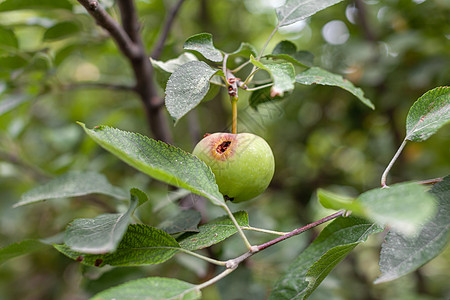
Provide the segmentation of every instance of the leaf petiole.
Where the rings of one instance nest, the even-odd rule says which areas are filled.
[[[258,232],[271,234],[278,235],[282,236],[288,234],[288,232],[282,232],[270,230],[259,228],[254,227],[250,226],[242,226],[241,228],[244,230],[253,231]]]
[[[259,86],[252,88],[248,88],[247,91],[254,91],[262,89],[269,87],[273,85],[273,83],[268,83],[270,84],[267,84]]]
[[[239,71],[252,62],[250,61],[252,60],[247,60],[247,61],[239,66],[232,70],[230,71],[233,73],[235,73]]]
[[[381,180],[381,184],[382,188],[388,188],[388,186],[386,184],[387,176],[389,172],[393,165],[400,155],[407,142],[406,138],[402,143],[392,159],[386,168],[382,175]]]
[[[241,227],[238,223],[233,214],[230,210],[226,204],[222,206],[225,210],[229,216],[229,217],[232,221],[238,232],[244,242],[245,246],[250,250],[252,249],[252,247],[246,236],[242,230]]]
[[[251,81],[255,73],[259,71],[261,69],[255,66],[244,82],[243,85],[248,85]]]
[[[198,258],[206,261],[213,264],[220,266],[225,266],[226,264],[226,262],[213,259],[199,254],[189,250],[181,248],[174,248],[177,249],[179,251],[187,254]]]

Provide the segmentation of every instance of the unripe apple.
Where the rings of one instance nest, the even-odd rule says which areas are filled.
[[[263,192],[268,186],[273,176],[275,163],[273,154],[271,149],[265,140],[258,136],[248,133],[233,134],[229,133],[215,133],[207,136],[200,141],[193,150],[193,154],[195,155],[209,166],[215,175],[216,181],[220,191],[225,197],[225,198],[234,202],[242,202],[254,198]]]

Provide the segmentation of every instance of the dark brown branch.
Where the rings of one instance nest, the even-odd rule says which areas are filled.
[[[117,2],[121,13],[122,23],[123,28],[134,43],[141,44],[141,40],[139,32],[140,30],[140,26],[138,20],[136,9],[133,1],[127,0],[118,0]]]
[[[164,23],[162,32],[151,54],[151,57],[155,59],[159,59],[161,55],[165,42],[171,29],[174,22],[176,16],[183,3],[186,0],[179,0],[171,9]]]
[[[134,72],[136,81],[136,85],[134,89],[141,99],[144,105],[145,111],[150,129],[156,139],[171,143],[172,141],[172,135],[168,124],[166,115],[162,108],[164,102],[162,98],[158,96],[154,83],[153,74],[153,69],[142,41],[139,30],[140,26],[138,22],[136,10],[133,0],[118,0],[120,9],[123,28],[102,8],[96,0],[78,0],[94,18],[100,26],[107,30],[118,45],[120,50],[129,60]]]
[[[362,0],[354,0],[355,6],[357,8],[358,20],[359,23],[362,28],[363,31],[366,39],[372,43],[376,43],[377,39],[375,34],[370,27],[367,20],[366,8],[365,5]]]
[[[123,24],[130,36],[139,47],[141,50],[139,56],[131,60],[131,64],[136,78],[136,91],[140,96],[144,104],[149,125],[157,139],[170,143],[172,142],[172,136],[167,122],[167,118],[162,109],[164,102],[162,98],[158,96],[154,83],[153,74],[153,68],[149,58],[146,53],[139,31],[140,27],[137,18],[136,11],[133,0],[120,0],[119,2]]]
[[[129,58],[132,58],[137,56],[139,52],[139,48],[133,43],[129,36],[124,30],[104,9],[97,0],[78,0],[79,3],[84,6],[91,16],[96,20],[97,24],[106,30],[111,36],[114,40],[123,54]]]

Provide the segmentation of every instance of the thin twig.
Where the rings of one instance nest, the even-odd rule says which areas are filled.
[[[168,14],[164,23],[162,32],[150,56],[154,59],[159,59],[161,55],[166,40],[174,22],[175,18],[177,15],[182,5],[185,0],[179,0],[171,9]]]
[[[350,212],[346,211],[340,211],[324,218],[302,227],[294,230],[284,235],[265,243],[260,245],[252,246],[249,251],[236,258],[228,260],[226,263],[227,268],[235,269],[239,264],[248,258],[262,250],[263,250],[278,243],[294,236],[302,233],[312,228],[329,221],[337,218],[341,216],[348,216]]]
[[[177,299],[184,299],[184,296],[188,294],[193,291],[200,291],[200,290],[213,284],[230,274],[230,273],[234,271],[234,269],[225,269],[224,271],[211,279],[201,284],[193,286],[192,288],[186,290],[178,295],[177,294]],[[170,298],[173,299],[175,298]]]
[[[324,218],[307,225],[300,228],[296,229],[285,235],[260,245],[256,246],[258,250],[259,251],[263,250],[280,242],[294,236],[304,232],[312,228],[329,221],[338,218],[338,217],[346,215],[347,211],[340,211]]]
[[[229,269],[227,269],[215,277],[201,284],[196,286],[195,288],[199,290],[211,285],[215,283],[223,278],[228,275],[236,269],[227,268]]]

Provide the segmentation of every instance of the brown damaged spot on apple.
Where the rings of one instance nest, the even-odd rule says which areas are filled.
[[[231,145],[231,141],[228,140],[221,143],[221,144],[217,146],[216,151],[217,152],[221,154],[225,152],[229,147]]]

